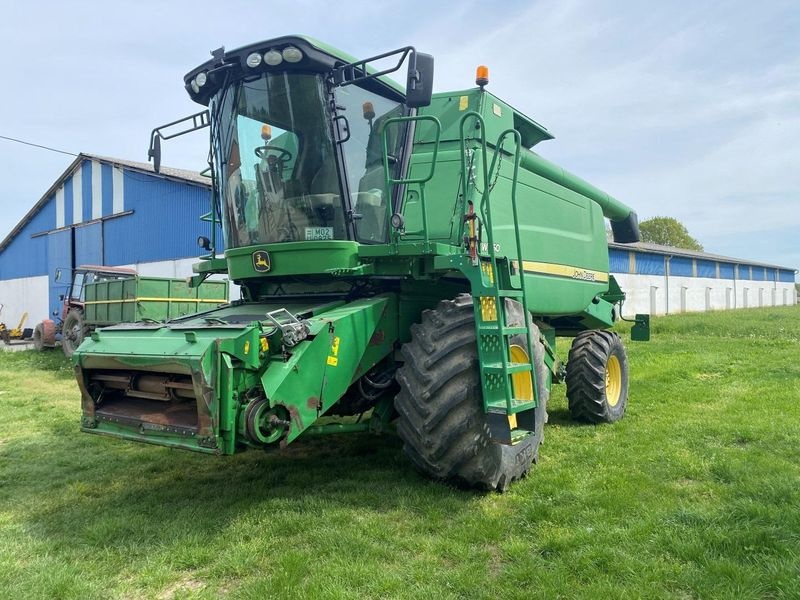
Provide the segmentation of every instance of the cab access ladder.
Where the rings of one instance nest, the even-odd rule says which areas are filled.
[[[520,236],[516,191],[520,160],[521,139],[518,131],[511,129],[503,130],[498,139],[489,165],[484,120],[479,113],[472,111],[463,116],[460,122],[461,155],[465,205],[471,208],[466,212],[465,223],[468,233],[465,237],[471,250],[474,265],[480,269],[480,278],[473,278],[473,290],[478,352],[484,408],[487,413],[507,415],[511,443],[529,433],[517,428],[516,414],[535,408],[539,402],[536,372],[533,366],[533,341],[527,309],[523,311],[523,323],[509,324],[505,300],[513,300],[525,307],[529,306],[522,266],[522,248]],[[515,237],[516,259],[501,254],[494,240],[491,192],[503,159],[503,144],[510,138],[514,140],[513,173],[510,199]],[[474,157],[479,154],[483,190],[478,189],[475,174]],[[517,345],[511,345],[511,337],[525,335],[524,356]],[[468,139],[465,134],[465,124],[473,119],[471,126],[478,135]],[[477,231],[479,227],[485,232],[486,242],[485,248],[479,246]],[[480,195],[479,211],[473,212],[473,194]],[[470,141],[477,144],[477,149],[467,150]],[[529,378],[517,374],[530,373]]]

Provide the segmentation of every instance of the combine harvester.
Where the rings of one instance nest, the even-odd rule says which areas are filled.
[[[226,273],[242,288],[242,299],[213,310],[164,322],[124,324],[95,331],[74,354],[75,369],[82,396],[82,431],[213,454],[231,454],[249,448],[284,447],[304,435],[385,430],[393,422],[412,462],[428,476],[500,491],[527,472],[539,453],[551,383],[566,381],[571,415],[594,423],[622,418],[628,395],[628,367],[623,343],[608,329],[619,316],[624,295],[610,275],[604,216],[610,219],[616,242],[639,241],[635,211],[529,150],[552,135],[544,128],[486,90],[489,74],[479,68],[478,88],[432,95],[433,58],[408,47],[360,61],[310,38],[291,35],[229,51],[220,49],[185,77],[186,91],[208,109],[152,131],[150,155],[159,169],[162,140],[210,126],[213,197],[208,220],[222,225],[227,248],[222,259],[213,252],[217,240],[199,239],[209,253],[195,267],[195,286],[211,274]],[[557,336],[574,337],[566,367],[556,356]],[[405,90],[385,76],[408,64]],[[638,316],[633,337],[647,338],[647,315]]]

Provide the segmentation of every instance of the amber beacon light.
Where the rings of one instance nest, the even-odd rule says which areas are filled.
[[[489,82],[489,70],[487,66],[483,65],[479,65],[476,70],[476,83],[482,90]]]

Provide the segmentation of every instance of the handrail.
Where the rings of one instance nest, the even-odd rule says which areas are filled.
[[[486,147],[484,122],[482,117],[477,111],[469,111],[462,116],[459,123],[460,146],[461,152],[461,170],[464,188],[462,212],[466,214],[467,204],[471,201],[470,197],[469,174],[467,164],[467,158],[466,141],[464,129],[464,125],[468,119],[473,117],[478,120],[479,128],[481,137],[480,142],[484,151]],[[459,231],[457,239],[462,239],[464,235],[464,221],[462,220],[459,226]]]
[[[441,123],[436,117],[428,115],[411,115],[413,116],[396,117],[390,118],[385,122],[381,133],[383,149],[383,156],[384,176],[387,189],[391,186],[415,184],[419,185],[422,214],[423,240],[427,251],[429,244],[429,236],[427,208],[425,193],[425,185],[434,175],[436,166],[441,134]],[[413,178],[408,177],[395,179],[390,176],[388,157],[388,147],[387,132],[390,125],[397,123],[409,123],[419,121],[430,121],[434,126],[436,132],[431,160],[430,170],[426,176]],[[393,204],[387,199],[386,207],[387,221],[391,227]],[[392,243],[397,244],[397,236]]]
[[[494,171],[496,161],[502,160],[501,154],[503,142],[508,135],[512,135],[515,143],[514,156],[514,165],[511,192],[511,201],[517,256],[517,272],[519,273],[525,318],[527,319],[527,312],[528,300],[523,265],[523,257],[516,194],[519,170],[521,159],[521,135],[517,130],[510,128],[503,131],[498,138],[496,145],[490,173]],[[528,357],[531,362],[531,378],[533,385],[534,399],[538,404],[538,389],[534,366],[533,345],[530,328],[527,322],[525,322]],[[499,169],[499,162],[497,168]]]
[[[514,164],[511,189],[511,202],[517,259],[517,270],[519,274],[523,305],[526,321],[523,325],[526,331],[527,351],[531,366],[534,400],[539,402],[533,351],[533,343],[530,326],[527,321],[527,311],[528,301],[523,266],[523,257],[516,194],[522,147],[520,133],[512,128],[504,130],[498,137],[490,167],[488,163],[488,154],[485,131],[485,122],[481,114],[471,110],[460,119],[461,162],[464,185],[464,203],[469,202],[468,194],[470,174],[467,170],[465,124],[469,118],[474,118],[479,135],[477,139],[481,150],[481,162],[484,189],[481,194],[480,211],[483,215],[487,237],[487,252],[494,282],[493,290],[498,316],[498,334],[502,336],[502,329],[506,326],[504,306],[501,309],[500,279],[497,267],[497,255],[494,243],[490,196],[492,177],[499,173],[502,156],[502,147],[505,140],[509,135],[513,137],[515,144],[513,155]],[[502,343],[502,362],[507,410],[512,413],[512,391],[510,386],[508,366],[509,360],[509,351],[505,343]],[[459,238],[463,237],[463,222],[459,232]]]
[[[433,176],[435,168],[441,134],[441,123],[436,117],[428,115],[413,115],[415,116],[394,117],[389,119],[385,122],[381,133],[383,145],[383,159],[386,179],[388,183],[395,184],[425,183],[430,180]],[[436,134],[430,171],[426,177],[420,178],[411,178],[393,179],[389,175],[387,130],[391,124],[403,122],[411,122],[414,121],[429,121],[433,123],[436,129]]]

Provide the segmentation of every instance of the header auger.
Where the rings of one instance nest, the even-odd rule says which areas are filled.
[[[621,419],[627,402],[627,362],[621,340],[610,330],[624,296],[610,274],[604,219],[610,218],[616,241],[638,241],[637,215],[622,203],[534,153],[530,148],[552,136],[546,129],[486,90],[484,80],[478,88],[432,94],[433,58],[408,47],[360,61],[312,39],[289,35],[228,52],[221,48],[185,77],[186,89],[206,110],[153,131],[150,154],[159,168],[161,140],[210,126],[213,197],[208,219],[223,229],[226,245],[223,258],[215,254],[216,239],[202,241],[209,253],[195,267],[194,283],[222,271],[241,286],[241,299],[207,312],[168,321],[125,324],[98,330],[75,354],[76,373],[82,393],[84,431],[215,454],[231,454],[249,448],[283,447],[304,435],[396,429],[412,462],[428,476],[499,490],[526,473],[538,455],[551,385],[566,378],[570,409],[574,417],[596,422]],[[555,355],[559,336],[576,338],[566,367]],[[408,64],[405,89],[385,77]],[[381,71],[373,67],[377,60],[397,63]]]

